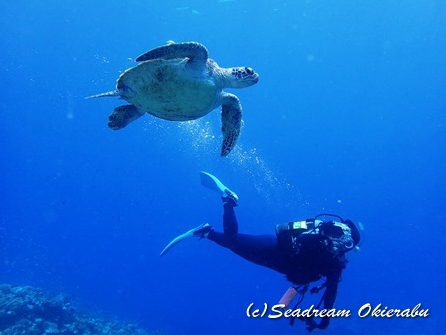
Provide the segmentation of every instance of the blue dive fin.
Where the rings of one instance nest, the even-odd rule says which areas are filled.
[[[194,237],[193,232],[194,234],[195,229],[191,229],[185,233],[180,235],[175,238],[161,251],[160,256],[164,255],[165,254],[172,248],[177,244],[184,240]]]
[[[238,198],[238,197],[236,193],[232,191],[221,182],[218,178],[207,172],[201,171],[200,170],[201,185],[210,189],[216,192],[222,196],[225,196],[230,195],[234,197],[237,202]]]
[[[211,230],[211,226],[207,223],[205,223],[188,231],[185,233],[180,235],[175,238],[161,251],[160,256],[164,255],[165,254],[172,248],[177,244],[184,240],[194,237],[199,238],[204,238],[205,236],[204,234],[210,231]]]

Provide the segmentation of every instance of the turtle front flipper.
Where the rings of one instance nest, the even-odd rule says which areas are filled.
[[[138,62],[151,60],[160,58],[165,59],[185,58],[187,57],[196,60],[202,60],[204,63],[208,57],[208,51],[205,46],[197,42],[186,42],[184,43],[173,43],[162,46],[151,50],[137,57],[136,60]]]
[[[123,128],[135,120],[142,116],[145,112],[141,112],[138,108],[133,105],[124,105],[115,108],[113,112],[109,117],[108,127],[114,130],[118,130]]]
[[[238,97],[230,93],[222,92],[222,113],[221,111],[222,126],[221,128],[223,136],[223,140],[221,150],[221,156],[224,157],[228,155],[234,147],[239,136],[241,127],[241,123],[242,107],[238,98]]]

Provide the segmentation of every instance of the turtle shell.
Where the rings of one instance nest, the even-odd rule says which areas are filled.
[[[214,109],[218,96],[221,92],[221,88],[216,83],[216,82],[206,69],[198,70],[194,70],[186,66],[187,62],[185,59],[156,59],[145,61],[134,67],[127,70],[118,78],[117,84],[117,88],[121,93],[121,97],[135,106],[139,109],[155,116],[166,120],[179,121],[193,120],[202,117]]]

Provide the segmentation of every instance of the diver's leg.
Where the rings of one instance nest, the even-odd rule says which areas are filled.
[[[235,215],[234,209],[237,205],[236,201],[232,197],[228,196],[222,198],[223,202],[223,226],[224,234],[229,238],[237,235],[238,233],[238,223],[237,219]]]
[[[207,238],[221,246],[231,250],[233,252],[243,258],[253,263],[264,266],[284,274],[288,271],[288,256],[283,249],[279,248],[276,236],[272,235],[260,235],[238,234],[230,238],[223,233],[212,230],[208,233]]]
[[[222,197],[224,210],[223,215],[223,229],[224,233],[217,233],[222,235],[222,239],[226,239],[229,240],[237,235],[238,231],[238,224],[236,216],[233,208],[237,205],[236,201],[231,197],[227,196],[228,197]],[[208,235],[212,229],[213,232],[215,230],[207,223],[194,229],[194,235],[201,238],[208,238]]]
[[[229,249],[238,255],[249,261],[259,265],[267,267],[282,273],[286,272],[286,260],[287,256],[279,246],[276,236],[272,235],[260,235],[238,234],[238,224],[234,209],[236,202],[227,197],[223,199],[224,203],[223,224],[224,233],[217,232],[211,228],[206,237],[219,245]]]

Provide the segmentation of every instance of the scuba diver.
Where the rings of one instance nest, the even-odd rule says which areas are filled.
[[[223,232],[218,232],[210,224],[205,223],[188,231],[172,240],[160,254],[164,255],[179,242],[192,237],[205,238],[212,241],[251,262],[271,269],[283,274],[293,285],[289,288],[280,301],[286,307],[297,294],[301,295],[295,307],[302,301],[310,283],[325,279],[323,284],[310,290],[312,294],[326,288],[316,309],[322,305],[325,310],[333,309],[342,272],[346,267],[346,253],[356,248],[360,241],[360,232],[351,220],[343,220],[340,216],[329,214],[321,214],[312,219],[281,224],[276,225],[276,235],[255,235],[238,233],[238,224],[234,209],[237,205],[238,196],[214,176],[206,172],[200,172],[202,185],[219,193],[223,201]],[[306,325],[308,331],[327,328],[329,324],[329,317],[322,317],[318,323],[313,317],[299,317]],[[328,216],[338,219],[323,221],[317,218]],[[290,324],[294,323],[295,318],[292,318]]]

